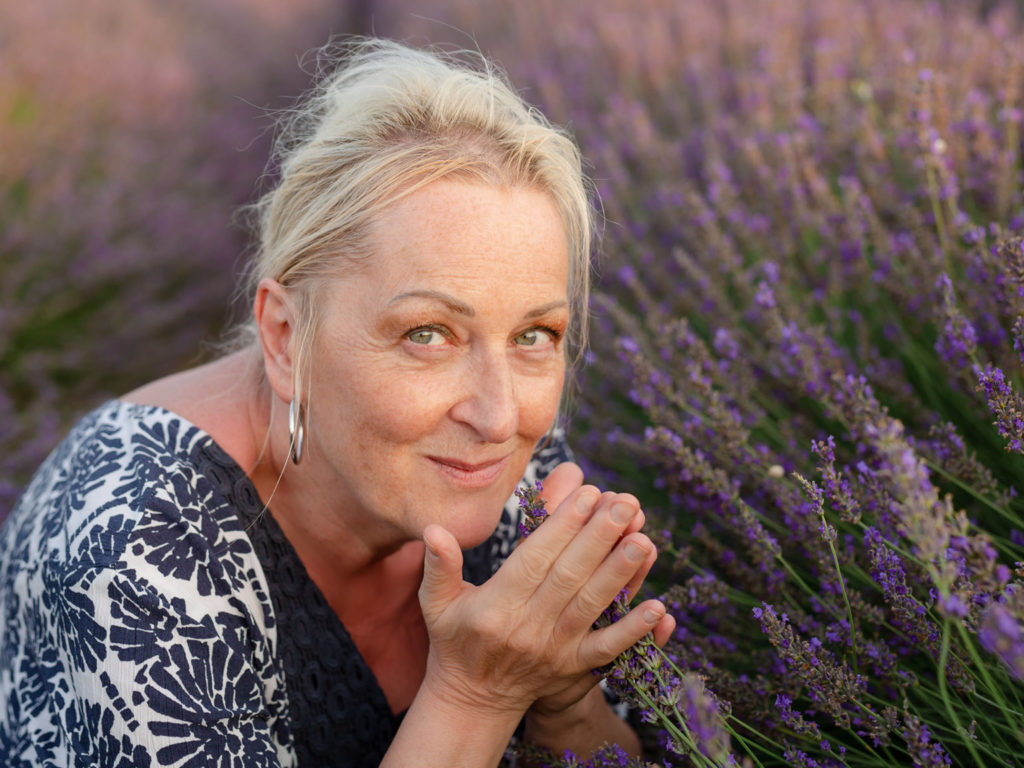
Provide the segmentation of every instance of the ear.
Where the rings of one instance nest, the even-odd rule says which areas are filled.
[[[263,278],[257,287],[253,310],[264,360],[264,366],[268,382],[277,396],[286,403],[292,399],[294,391],[293,342],[296,337],[297,317],[294,304],[287,290],[278,282],[269,278]]]

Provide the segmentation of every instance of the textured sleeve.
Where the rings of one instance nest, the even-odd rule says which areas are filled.
[[[92,746],[110,754],[93,754],[97,765],[113,764],[108,755],[144,752],[153,766],[279,766],[289,764],[283,684],[269,643],[268,630],[272,622],[244,533],[223,524],[236,522],[232,511],[217,504],[204,478],[181,473],[148,497],[143,518],[134,528],[125,553],[115,566],[102,568],[65,593],[67,600],[93,604],[97,636],[105,635],[105,643],[97,643],[96,671],[89,655],[71,654],[67,658],[83,713],[91,718]]]
[[[2,693],[6,694],[6,711],[0,715],[0,751],[12,766],[233,766],[293,766],[283,677],[275,661],[273,616],[257,560],[236,518],[212,485],[173,454],[140,461],[137,439],[128,447],[115,430],[96,430],[64,465],[54,468],[48,486],[36,488],[28,506],[16,511],[5,541],[17,549],[7,553],[3,590]],[[172,442],[180,437],[165,432],[161,437]]]
[[[505,504],[498,527],[489,539],[473,549],[464,552],[464,578],[471,583],[479,585],[492,576],[512,551],[521,534],[519,528],[521,516],[517,499],[513,494]],[[564,462],[575,460],[567,443],[564,428],[558,427],[539,444],[525,470],[520,485],[533,485],[538,480],[542,482],[555,467]]]

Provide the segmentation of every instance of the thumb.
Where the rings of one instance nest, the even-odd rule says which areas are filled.
[[[424,566],[424,573],[419,592],[419,599],[424,616],[428,623],[439,614],[461,593],[463,585],[462,571],[463,559],[461,550],[456,539],[449,531],[437,524],[429,524],[424,531],[423,536],[425,545]]]
[[[554,468],[543,482],[543,487],[540,495],[547,503],[546,508],[548,513],[552,513],[560,505],[564,499],[581,486],[583,479],[583,472],[579,466],[570,462],[565,462]]]

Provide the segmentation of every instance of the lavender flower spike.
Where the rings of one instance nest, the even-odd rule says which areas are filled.
[[[532,486],[523,486],[516,488],[514,493],[519,500],[519,508],[521,515],[519,526],[520,532],[524,538],[530,535],[544,520],[548,515],[545,500],[539,496],[543,486],[539,480]]]
[[[997,655],[1004,663],[1012,676],[1019,680],[1024,680],[1024,624],[1002,603],[991,603],[982,616],[978,634],[979,641],[985,649]]]
[[[994,423],[997,427],[999,435],[1007,439],[1007,449],[1017,453],[1024,453],[1024,401],[1018,393],[1013,390],[1002,369],[989,364],[983,369],[976,365],[974,371],[979,383],[978,389],[983,390],[990,412],[997,418]]]
[[[957,369],[966,368],[976,351],[977,337],[974,327],[957,306],[951,281],[947,274],[943,273],[938,278],[936,286],[940,294],[941,302],[939,310],[940,318],[943,322],[943,328],[935,343],[936,350],[943,359]]]

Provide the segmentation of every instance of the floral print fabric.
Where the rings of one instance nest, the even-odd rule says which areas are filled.
[[[292,559],[288,584],[282,584],[281,567],[267,568],[265,538],[276,526],[246,531],[242,521],[263,505],[247,477],[206,433],[166,410],[111,401],[85,417],[41,467],[0,532],[0,763],[11,766],[296,766],[307,751],[304,734],[324,732],[306,721],[327,705],[309,706],[307,686],[283,663],[282,648],[293,648],[295,616],[322,609],[320,596],[285,538],[274,557]],[[361,669],[369,674],[337,673],[336,702],[352,695],[379,702],[360,718],[387,721],[380,748],[385,751],[396,724],[373,677],[353,646],[340,649],[344,670]],[[510,551],[517,533],[518,515],[512,498],[492,539],[466,555],[467,579],[484,580]],[[532,460],[526,478],[531,482],[567,456],[561,438]],[[286,623],[280,622],[271,594],[289,594]],[[360,765],[360,755],[334,750],[337,765]],[[360,734],[368,726],[348,722],[340,730]],[[348,637],[333,612],[334,637]]]

